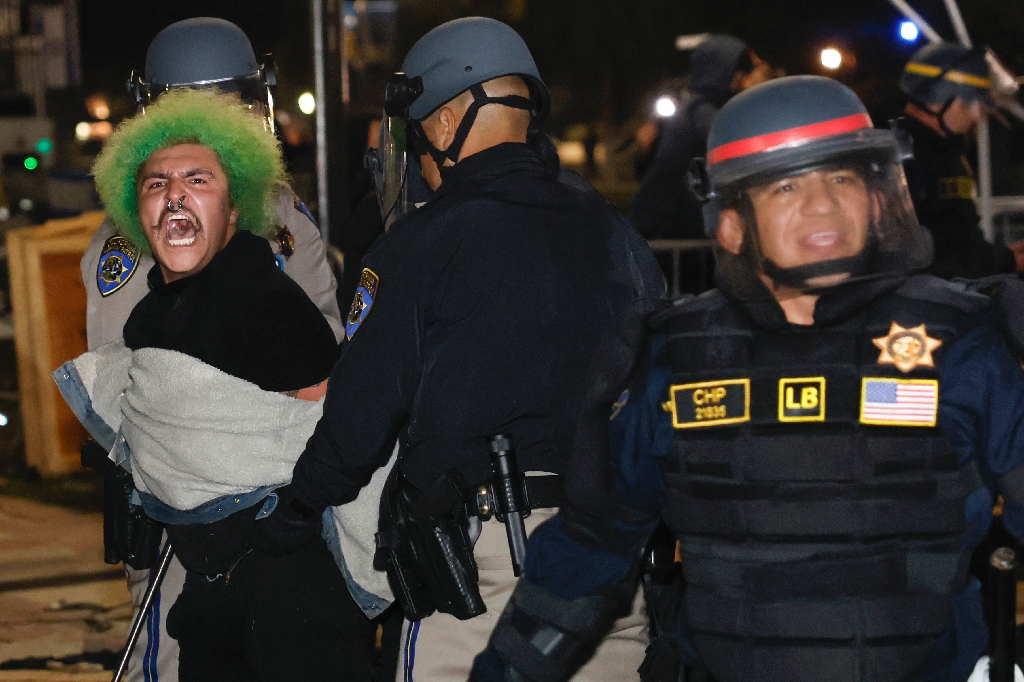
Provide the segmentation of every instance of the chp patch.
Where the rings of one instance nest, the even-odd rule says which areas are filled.
[[[825,393],[826,381],[824,377],[804,377],[802,378],[783,378],[779,380],[779,393],[778,418],[780,422],[825,422]]]
[[[745,422],[750,420],[750,378],[741,378],[716,381],[694,383],[670,386],[670,399],[662,405],[664,410],[671,413],[674,428],[680,429],[713,426]]]
[[[139,249],[123,236],[115,235],[105,241],[99,260],[97,270],[97,285],[102,297],[109,296],[121,288],[133,275],[138,268],[140,254]]]
[[[380,278],[369,268],[363,268],[358,287],[346,320],[346,337],[350,340],[367,316],[374,302]]]

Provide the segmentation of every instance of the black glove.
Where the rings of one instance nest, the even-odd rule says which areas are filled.
[[[311,506],[299,498],[293,487],[289,483],[275,491],[279,498],[278,504],[273,513],[256,523],[256,533],[255,546],[257,550],[276,556],[297,551],[321,535],[321,519],[325,506]]]

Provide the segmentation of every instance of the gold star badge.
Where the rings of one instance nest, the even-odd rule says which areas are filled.
[[[907,373],[917,366],[934,367],[934,363],[931,353],[943,343],[939,340],[931,338],[927,335],[926,328],[924,324],[911,328],[904,328],[893,321],[888,336],[873,338],[873,342],[882,352],[877,360],[878,364],[893,364],[902,372]]]

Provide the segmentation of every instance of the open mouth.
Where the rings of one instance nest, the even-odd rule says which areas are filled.
[[[165,237],[168,244],[173,247],[184,246],[190,246],[195,242],[199,229],[193,220],[188,216],[181,214],[175,214],[168,217],[166,221]]]
[[[809,247],[813,249],[829,249],[838,246],[842,240],[841,236],[838,231],[824,231],[816,232],[806,236],[803,241]]]

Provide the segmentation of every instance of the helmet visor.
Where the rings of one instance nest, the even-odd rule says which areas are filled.
[[[719,204],[719,229],[714,244],[718,285],[740,299],[763,299],[779,287],[808,293],[850,282],[913,272],[930,264],[932,256],[931,236],[918,224],[902,165],[889,154],[874,152],[843,155],[815,166],[755,178],[724,188],[713,200]],[[729,241],[728,234],[742,238]]]
[[[409,122],[401,116],[389,116],[385,115],[381,121],[377,148],[368,150],[366,165],[372,173],[385,229],[389,228],[394,221],[411,211],[408,194],[408,140]]]

